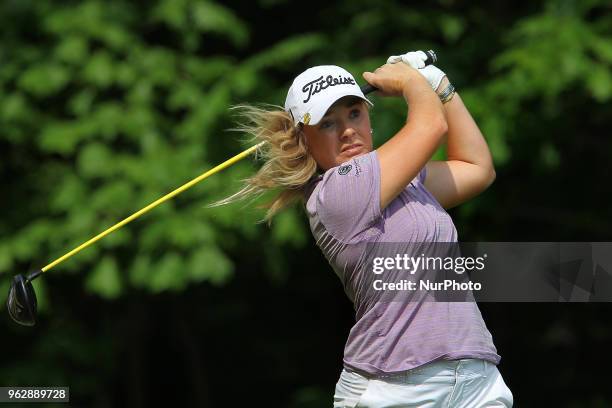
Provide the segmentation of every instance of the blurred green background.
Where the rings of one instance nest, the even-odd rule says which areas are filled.
[[[388,56],[416,49],[436,49],[439,67],[447,72],[486,136],[496,162],[497,180],[485,194],[451,212],[462,241],[610,241],[612,185],[609,180],[612,79],[612,10],[607,0],[522,2],[475,2],[448,0],[420,3],[389,0],[297,3],[281,0],[224,3],[198,0],[96,1],[3,0],[0,4],[0,293],[7,294],[12,275],[41,267],[145,205],[245,148],[244,136],[228,131],[236,122],[228,107],[242,102],[282,105],[292,78],[308,66],[327,63],[345,66],[361,81],[360,73],[380,66]],[[53,269],[35,283],[40,305],[40,321],[35,328],[18,327],[8,317],[2,296],[0,386],[70,386],[73,406],[259,406],[300,408],[329,406],[340,370],[344,342],[353,321],[352,308],[334,274],[314,244],[299,206],[281,213],[270,227],[257,223],[264,213],[248,203],[210,209],[205,205],[234,192],[258,164],[245,160],[177,197]],[[514,394],[516,407],[610,407],[612,400],[608,373],[612,305],[602,304],[481,304],[481,309],[503,360],[499,368]],[[372,118],[378,145],[394,134],[406,117],[403,101],[373,97]]]

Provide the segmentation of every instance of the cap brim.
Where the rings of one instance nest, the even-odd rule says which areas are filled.
[[[371,106],[373,106],[373,103],[365,97],[364,93],[353,91],[348,92],[340,90],[340,91],[334,94],[329,96],[326,103],[322,103],[313,108],[313,110],[309,112],[310,114],[310,118],[309,122],[304,124],[310,125],[314,125],[318,124],[325,115],[328,109],[335,103],[340,99],[347,96],[353,96],[358,97],[362,99],[367,102]]]

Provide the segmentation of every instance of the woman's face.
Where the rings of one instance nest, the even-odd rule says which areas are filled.
[[[302,128],[309,151],[321,169],[325,171],[347,161],[352,158],[372,151],[372,136],[368,109],[363,100],[357,97],[348,96],[340,99],[332,105],[318,124],[312,126],[306,125]]]

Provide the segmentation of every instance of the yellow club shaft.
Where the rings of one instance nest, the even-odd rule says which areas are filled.
[[[212,175],[232,165],[238,161],[249,155],[263,145],[265,141],[251,147],[211,169],[155,201],[133,214],[116,224],[97,235],[49,264],[42,268],[43,273],[65,260],[91,245],[104,237],[135,219],[146,213],[150,210],[179,194]]]

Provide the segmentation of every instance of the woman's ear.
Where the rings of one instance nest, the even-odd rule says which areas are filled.
[[[297,130],[297,136],[302,140],[307,152],[309,151],[309,145],[308,138],[307,138],[302,126],[298,125]]]

